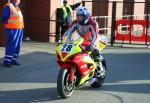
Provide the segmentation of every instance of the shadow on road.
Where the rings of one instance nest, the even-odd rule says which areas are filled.
[[[56,88],[40,88],[36,89],[32,89],[22,90],[6,91],[0,91],[0,99],[1,103],[25,103],[40,102],[48,101],[59,100],[60,98],[58,96]]]
[[[20,60],[21,64],[20,66],[12,66],[11,68],[7,68],[2,66],[2,60],[1,58],[0,71],[0,83],[56,83],[56,80],[58,73],[59,68],[57,64],[56,63],[56,59],[55,54],[51,54],[46,52],[34,52],[26,54],[20,56]]]

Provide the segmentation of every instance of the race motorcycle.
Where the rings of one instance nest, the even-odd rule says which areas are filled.
[[[96,88],[101,87],[104,81],[106,74],[106,64],[105,60],[101,55],[101,60],[99,61],[96,60],[93,53],[92,54],[92,50],[90,51],[85,51],[86,48],[83,44],[82,46],[83,42],[85,45],[86,43],[82,37],[80,37],[75,40],[72,40],[74,39],[68,41],[67,36],[62,42],[57,45],[56,50],[57,63],[58,63],[61,69],[60,69],[57,80],[57,87],[58,93],[60,96],[60,97],[64,99],[70,97],[73,93],[76,88],[87,85],[91,85],[91,87]],[[106,46],[106,40],[101,40],[99,43],[99,48],[101,52]]]

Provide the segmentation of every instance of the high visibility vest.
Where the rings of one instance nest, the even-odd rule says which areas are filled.
[[[10,11],[10,17],[8,18],[8,22],[9,23],[5,24],[4,25],[5,28],[16,29],[20,29],[24,28],[24,22],[22,13],[19,8],[15,7],[12,3],[8,3],[4,6],[9,6],[10,8],[11,13]]]
[[[62,9],[64,14],[63,17],[65,20],[66,18],[69,14],[67,13],[67,9],[66,8],[68,7],[70,11],[70,13],[72,13],[72,9],[71,6],[64,7],[63,5]]]

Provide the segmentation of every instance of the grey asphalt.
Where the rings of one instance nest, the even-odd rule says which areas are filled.
[[[55,51],[55,44],[45,43],[41,43],[34,42],[30,43],[24,43],[21,52],[20,60],[21,64],[20,66],[14,66],[11,68],[7,68],[2,66],[2,60],[4,53],[4,48],[0,47],[0,103],[150,103],[150,49],[141,47],[131,47],[127,48],[115,47],[109,47],[104,50],[103,54],[106,59],[107,63],[107,77],[105,82],[102,88],[97,89],[93,89],[88,86],[76,90],[72,97],[67,99],[60,99],[57,92],[56,86],[57,76],[59,71],[59,67],[56,62]]]

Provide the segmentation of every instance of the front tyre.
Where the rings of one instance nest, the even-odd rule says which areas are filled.
[[[57,80],[57,87],[58,93],[61,97],[62,98],[64,99],[69,97],[73,94],[75,87],[74,83],[71,83],[70,80],[70,73],[69,69],[61,69],[59,72],[59,74]]]

